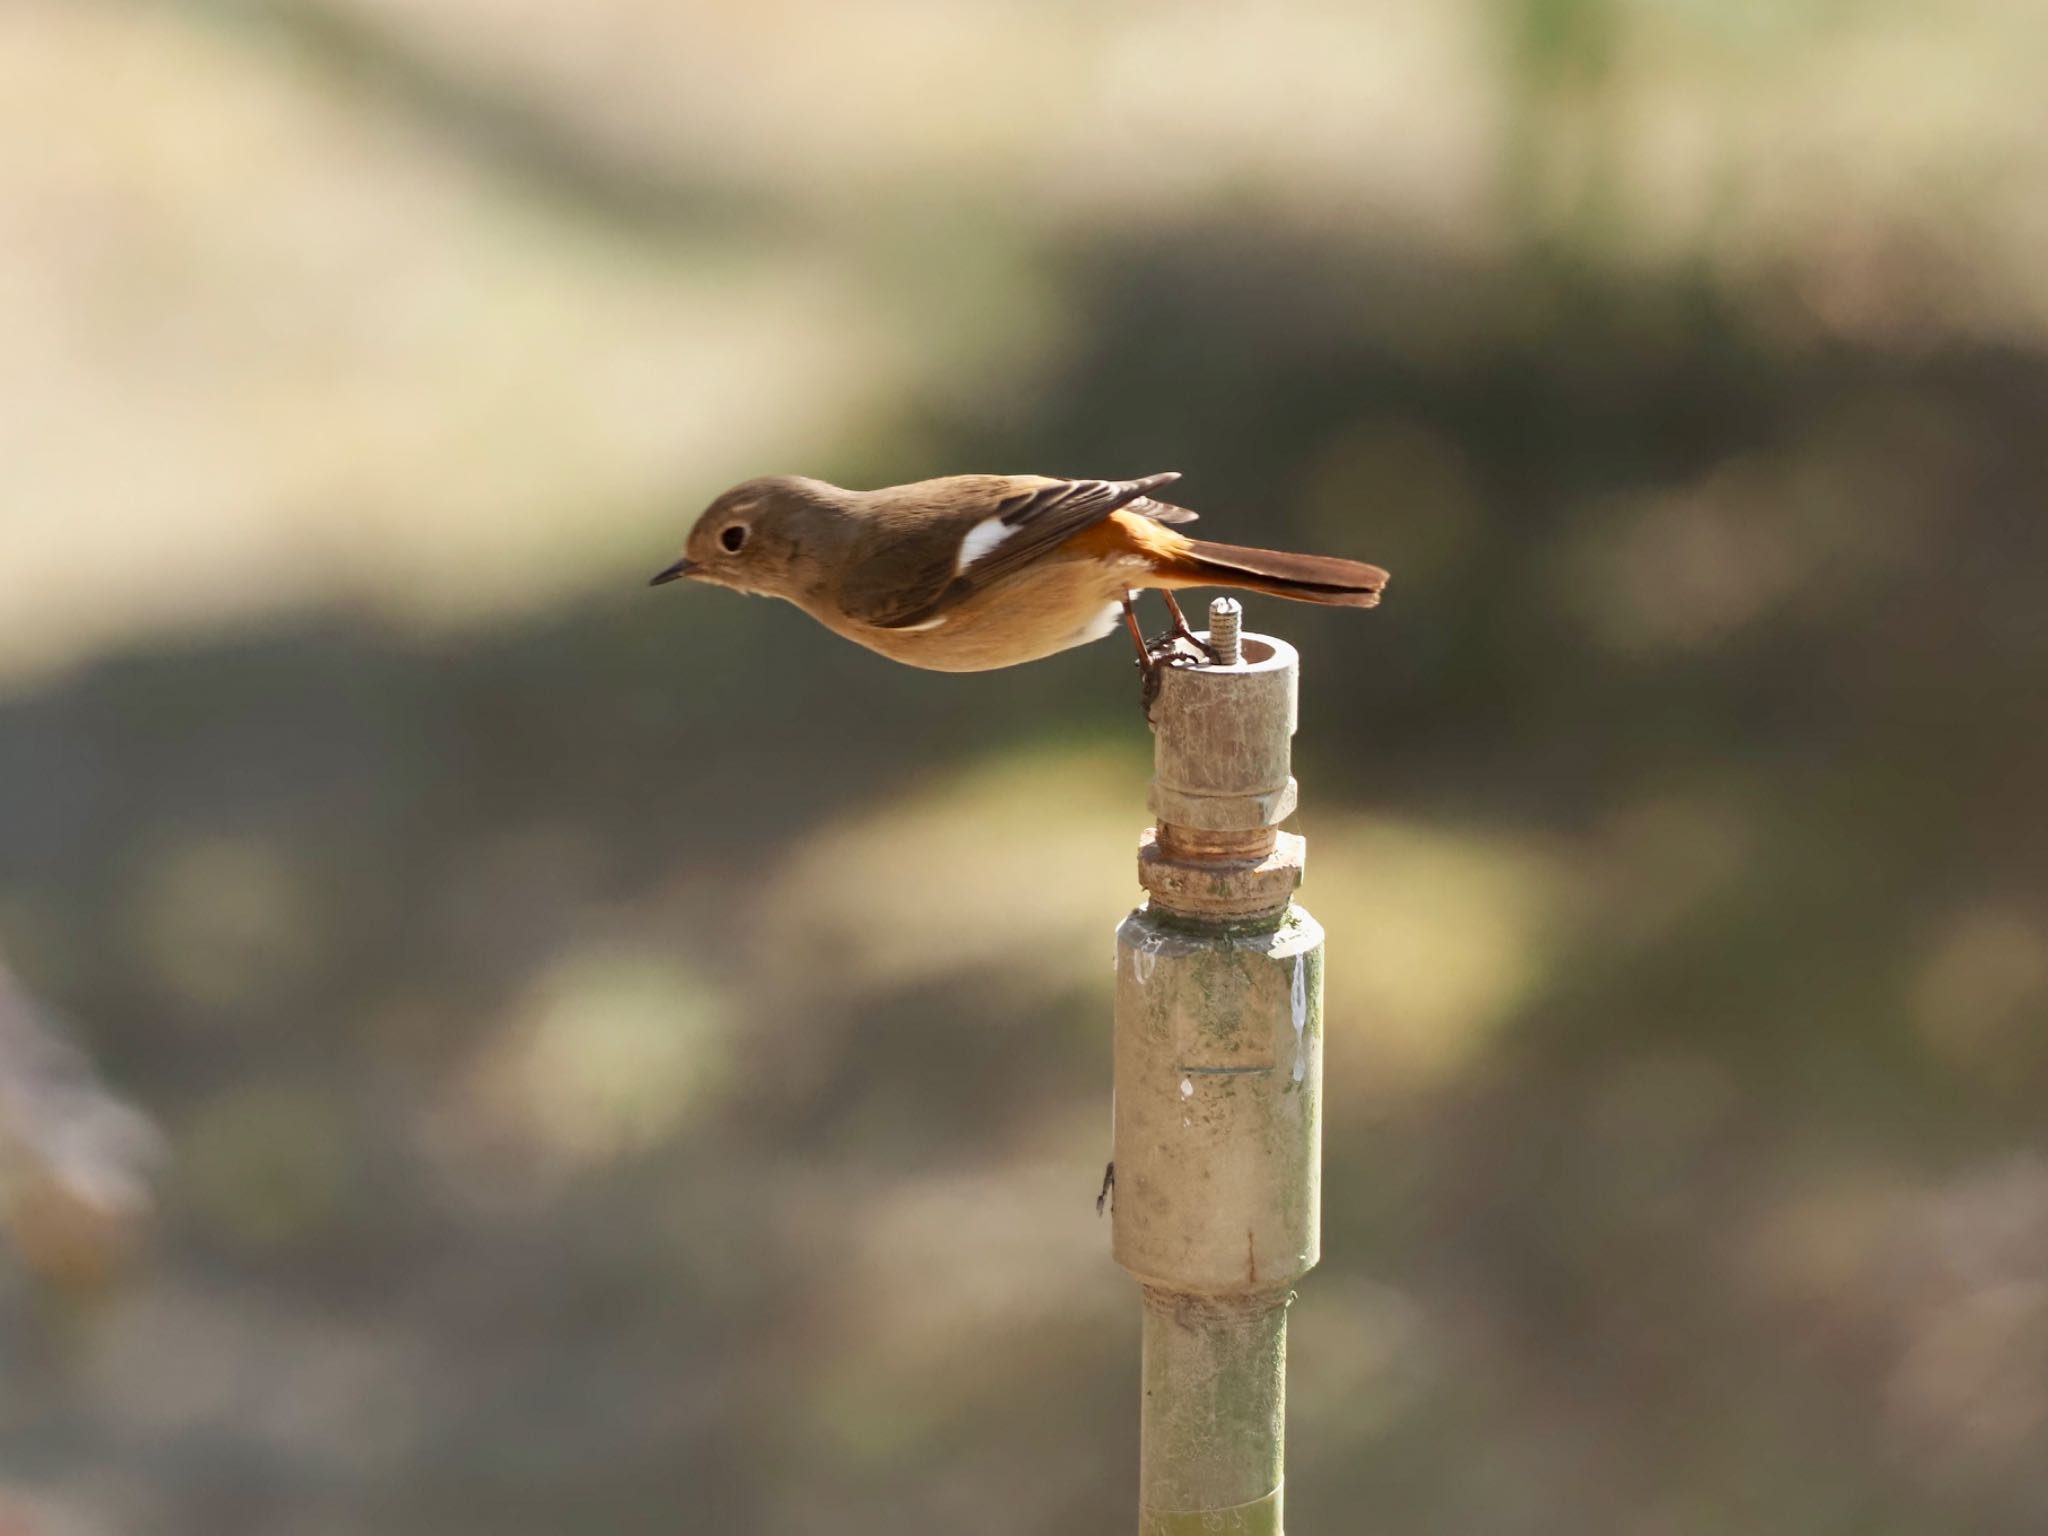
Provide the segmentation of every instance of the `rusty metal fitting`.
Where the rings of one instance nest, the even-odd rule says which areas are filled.
[[[1159,834],[1170,829],[1154,828],[1141,834],[1138,861],[1138,879],[1154,905],[1176,915],[1230,921],[1242,921],[1277,915],[1285,910],[1303,878],[1306,841],[1297,835],[1267,831],[1254,835],[1266,845],[1262,851],[1188,853]]]

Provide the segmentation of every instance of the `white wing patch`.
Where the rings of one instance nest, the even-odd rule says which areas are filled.
[[[1007,524],[999,514],[984,520],[968,530],[961,544],[956,565],[956,575],[964,572],[1006,539],[1018,531],[1018,527]]]
[[[917,624],[901,626],[901,632],[916,632],[933,630],[945,623],[947,616],[944,612],[932,618]]]

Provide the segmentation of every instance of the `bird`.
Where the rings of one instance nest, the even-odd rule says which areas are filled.
[[[1186,640],[1215,659],[1188,625],[1172,593],[1192,586],[1233,588],[1304,602],[1360,608],[1377,606],[1389,573],[1365,562],[1205,542],[1176,531],[1198,515],[1156,495],[1182,476],[1166,471],[1129,480],[1077,479],[1033,475],[962,474],[859,492],[798,475],[750,478],[718,495],[695,520],[681,557],[654,575],[651,586],[686,580],[787,600],[839,635],[897,662],[944,673],[985,671],[1029,662],[1108,635],[1122,618],[1148,676]],[[1139,626],[1132,599],[1147,588],[1163,592],[1176,625],[1173,634],[1148,642]]]

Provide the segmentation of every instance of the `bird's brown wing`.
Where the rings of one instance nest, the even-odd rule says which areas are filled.
[[[1177,472],[1166,472],[1131,481],[986,479],[992,494],[946,510],[955,534],[919,562],[890,557],[887,544],[868,566],[885,579],[844,585],[839,595],[842,611],[878,628],[911,628],[940,617],[945,610],[1031,563],[1123,506],[1161,522],[1188,522],[1197,516],[1190,510],[1151,500],[1150,493],[1181,478]],[[998,538],[963,568],[958,561],[969,537],[993,522]],[[929,522],[913,538],[930,545]]]

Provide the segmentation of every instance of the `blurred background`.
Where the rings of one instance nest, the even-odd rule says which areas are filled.
[[[1120,477],[1176,468],[1209,536],[1369,558],[1396,573],[1374,615],[1254,603],[1250,621],[1302,646],[1303,899],[1330,930],[1325,1260],[1295,1307],[1288,1508],[1301,1532],[2018,1534],[2048,1527],[2048,617],[2048,122],[2040,106],[2048,11],[2028,0],[1501,0],[1097,6],[1009,1],[12,0],[0,25],[0,1011],[0,1530],[10,1536],[1122,1530],[1135,1503],[1137,1300],[1091,1207],[1108,1140],[1111,929],[1131,903],[1149,748],[1120,641],[975,678],[895,669],[777,604],[643,586],[715,491],[764,471],[868,485],[975,469]]]

